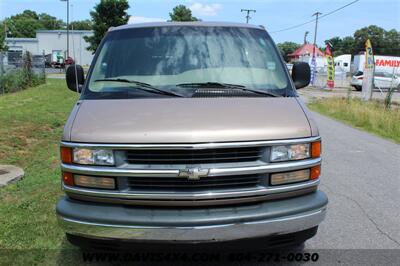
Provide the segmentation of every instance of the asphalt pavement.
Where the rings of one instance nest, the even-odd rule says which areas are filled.
[[[318,125],[322,139],[322,152],[323,156],[322,175],[320,189],[328,194],[329,202],[326,220],[320,225],[318,233],[314,238],[306,242],[305,249],[400,249],[400,145],[351,127],[321,115],[312,113]]]

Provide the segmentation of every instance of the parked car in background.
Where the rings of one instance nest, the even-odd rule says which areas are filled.
[[[392,87],[396,88],[400,88],[400,77],[397,75],[390,74],[386,72],[375,72],[374,75],[374,84],[375,88],[382,89],[388,89]],[[357,71],[353,76],[350,83],[357,91],[361,91],[362,89],[362,84],[364,76],[363,72],[361,71]]]
[[[68,56],[70,57],[66,57],[68,58],[65,60],[65,65],[71,65],[75,63],[72,57]]]

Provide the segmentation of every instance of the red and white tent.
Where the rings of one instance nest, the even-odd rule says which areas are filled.
[[[293,53],[289,54],[288,55],[288,56],[290,59],[295,61],[297,59],[304,56],[310,56],[310,58],[313,54],[313,49],[314,45],[312,44],[306,43],[294,51]],[[325,57],[325,55],[319,48],[315,47],[315,53],[317,57]]]

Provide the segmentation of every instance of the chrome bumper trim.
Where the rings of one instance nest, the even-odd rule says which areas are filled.
[[[149,190],[145,192],[133,191],[127,192],[119,191],[88,189],[68,186],[63,183],[63,188],[66,192],[90,196],[107,197],[117,198],[134,199],[163,200],[196,200],[217,199],[241,197],[253,197],[271,194],[282,193],[305,189],[318,186],[320,180],[315,180],[307,182],[276,187],[265,187],[241,189],[237,189],[216,191],[187,193],[181,192],[167,192],[153,191]]]
[[[140,240],[171,241],[225,241],[265,236],[290,233],[297,232],[317,226],[324,220],[326,213],[326,206],[320,209],[289,216],[257,221],[240,223],[192,227],[168,227],[146,226],[124,225],[102,224],[65,218],[58,215],[59,222],[66,232],[70,234],[91,238],[111,239]]]
[[[91,166],[66,164],[62,163],[60,168],[64,171],[78,174],[82,174],[104,176],[132,176],[130,177],[138,176],[142,177],[146,176],[151,177],[181,177],[179,174],[180,169],[136,169],[121,167],[113,167]],[[309,159],[297,161],[275,163],[271,163],[263,165],[241,167],[219,168],[209,168],[208,176],[240,175],[277,172],[297,170],[307,168],[321,164],[321,158],[316,158],[314,159]]]
[[[208,199],[194,200],[177,200],[174,198],[173,200],[155,199],[143,199],[121,198],[108,197],[94,196],[90,196],[82,194],[72,193],[67,193],[68,196],[73,199],[93,202],[106,203],[140,206],[180,206],[178,207],[187,206],[191,207],[196,206],[216,206],[238,204],[248,203],[252,203],[270,200],[286,199],[287,198],[300,196],[317,191],[317,186],[307,188],[281,193],[275,193],[258,196],[243,197],[233,198],[226,198],[216,197]]]
[[[314,137],[292,139],[277,140],[259,141],[232,142],[205,143],[187,144],[125,144],[89,143],[69,142],[62,141],[60,146],[69,147],[90,148],[113,149],[206,149],[221,148],[244,147],[264,146],[281,145],[307,143],[317,141],[321,139],[319,135]]]

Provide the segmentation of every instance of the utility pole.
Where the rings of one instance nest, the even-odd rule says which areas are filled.
[[[316,39],[317,35],[318,19],[319,15],[323,14],[319,12],[314,13],[312,16],[316,16],[315,27],[314,36],[314,40],[313,45],[314,43],[313,52],[313,57],[315,57],[315,51]]]
[[[69,0],[61,0],[59,1],[67,2],[67,59],[69,56]]]
[[[250,13],[251,12],[257,13],[256,12],[256,10],[252,9],[241,9],[241,12],[245,12],[247,13],[246,18],[246,23],[249,23],[250,18],[251,20]]]
[[[311,81],[312,84],[316,83],[315,82],[316,64],[316,54],[315,56],[316,48],[316,39],[317,35],[318,19],[319,15],[323,14],[319,12],[317,12],[312,15],[312,16],[316,16],[315,24],[314,39],[313,46],[312,63]]]

